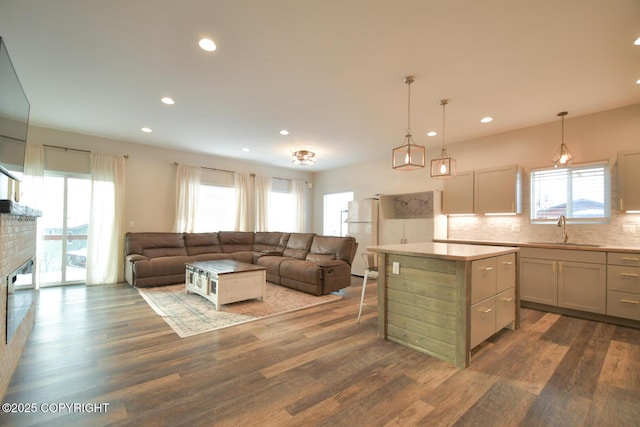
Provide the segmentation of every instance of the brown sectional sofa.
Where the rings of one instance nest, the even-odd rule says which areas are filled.
[[[137,287],[149,287],[184,283],[185,275],[185,264],[189,262],[223,259],[230,259],[260,265],[266,267],[267,281],[316,295],[323,295],[349,286],[351,279],[351,265],[358,244],[353,237],[320,236],[313,233],[255,232],[221,231],[209,233],[178,233],[156,232],[126,233],[125,238],[125,279],[131,285]]]

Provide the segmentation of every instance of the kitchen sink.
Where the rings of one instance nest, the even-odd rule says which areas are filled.
[[[580,247],[601,247],[604,245],[596,244],[574,243],[569,242],[565,243],[561,242],[527,242],[531,244],[542,245],[564,246],[571,247],[569,246]]]

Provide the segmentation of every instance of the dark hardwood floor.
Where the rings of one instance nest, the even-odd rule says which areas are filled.
[[[375,282],[370,282],[361,324],[356,321],[362,279],[355,277],[341,301],[183,339],[179,338],[129,285],[53,288],[40,291],[36,324],[3,402],[32,405],[33,413],[0,413],[0,426],[197,425],[228,426],[394,426],[419,425],[436,426],[640,426],[640,330],[525,309],[520,330],[503,331],[473,351],[471,366],[466,371],[376,336]],[[62,404],[85,405],[70,409]]]

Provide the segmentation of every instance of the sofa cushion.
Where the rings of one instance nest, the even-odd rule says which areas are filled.
[[[217,232],[212,232],[208,233],[185,233],[184,237],[186,248],[188,255],[195,255],[215,253],[221,253],[222,249]]]
[[[125,240],[126,241],[125,250],[125,255],[136,254],[140,254],[149,258],[153,258],[169,256],[187,256],[185,245],[183,233],[148,232],[142,232],[140,233],[127,233]]]
[[[351,237],[325,236],[318,236],[316,235],[313,240],[310,250],[310,254],[331,254],[335,255],[335,259],[341,260],[351,264],[356,250],[356,243],[355,238]]]
[[[243,251],[254,251],[254,239],[255,233],[253,232],[220,231],[218,234],[219,239],[222,246],[222,252],[229,253]]]
[[[262,256],[257,259],[257,265],[264,267],[268,270],[266,272],[268,277],[280,277],[280,265],[283,261],[287,259],[287,258],[280,256],[272,256],[266,255],[268,256]]]
[[[161,257],[148,260],[137,261],[134,266],[134,271],[136,278],[141,278],[169,275],[184,274],[186,271],[186,264],[192,261],[192,258],[187,256],[171,256],[167,257]]]
[[[316,264],[308,261],[293,259],[288,258],[284,260],[280,265],[280,273],[281,277],[291,280],[316,285],[322,285],[322,279],[323,277],[322,268]]]
[[[291,234],[288,240],[287,245],[283,252],[283,256],[297,259],[301,260],[305,259],[310,250],[312,241],[315,235],[314,233],[291,233]]]
[[[285,247],[289,237],[289,233],[275,232],[256,232],[254,240],[254,251],[261,252],[278,252],[282,253]]]

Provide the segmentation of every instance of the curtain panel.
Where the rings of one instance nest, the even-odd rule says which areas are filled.
[[[21,193],[19,203],[42,211],[44,206],[43,198],[44,194],[44,176],[45,158],[43,145],[27,143],[25,151],[25,157],[23,179],[20,188]],[[36,258],[38,263],[44,260],[44,243],[43,239],[44,233],[44,222],[40,219],[37,223]],[[40,288],[40,266],[36,266],[34,277],[34,284],[36,288]]]
[[[234,178],[236,193],[236,205],[237,207],[235,231],[254,231],[254,225],[253,206],[252,199],[253,191],[251,179],[251,175],[247,173],[234,172]]]
[[[87,285],[117,283],[123,281],[123,228],[125,177],[125,169],[126,161],[124,157],[95,153],[91,153],[91,207],[87,247]]]
[[[201,180],[201,167],[178,165],[176,172],[176,210],[175,217],[174,232],[194,232],[196,227],[196,220],[198,209],[199,191]]]
[[[272,178],[259,176],[255,176],[255,188],[256,218],[256,231],[269,231],[268,224],[269,207],[270,203],[272,187]]]

